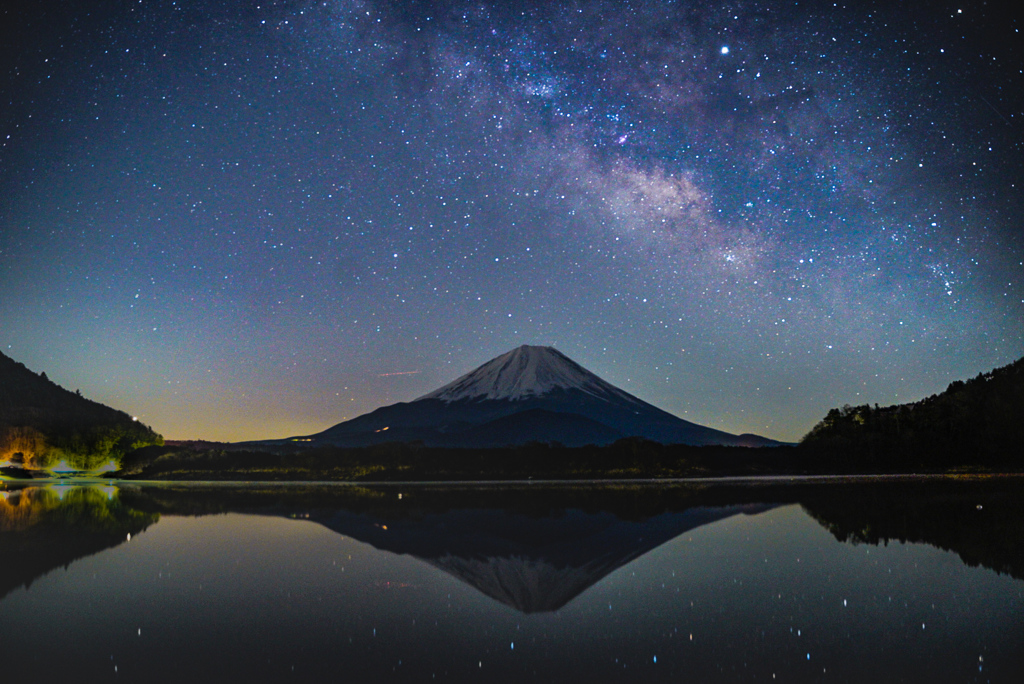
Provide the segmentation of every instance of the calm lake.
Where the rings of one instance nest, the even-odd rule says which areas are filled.
[[[41,681],[394,681],[1019,682],[1024,676],[1024,479],[741,485],[429,487],[267,486],[0,485],[0,628],[5,678]]]

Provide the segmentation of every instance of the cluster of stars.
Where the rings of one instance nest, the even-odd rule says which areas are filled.
[[[21,26],[0,93],[10,105],[0,117],[0,263],[5,279],[0,321],[10,353],[39,369],[65,364],[66,382],[136,413],[169,435],[234,439],[277,436],[264,431],[312,431],[385,401],[413,398],[519,343],[554,344],[585,366],[663,408],[722,429],[796,440],[829,408],[862,393],[882,404],[939,390],[948,382],[1007,362],[1024,352],[1022,247],[1019,226],[1023,73],[1013,66],[1018,25],[975,9],[953,12],[922,6],[909,24],[904,11],[847,6],[827,8],[591,3],[576,6],[328,1],[205,8],[149,1],[111,14],[78,13],[56,18],[10,9],[5,24]],[[351,387],[342,410],[330,403],[339,386]],[[225,422],[203,419],[216,407],[232,407]],[[159,385],[193,387],[186,395],[150,390]],[[280,399],[267,401],[259,387],[284,387]],[[389,375],[401,368],[423,368],[415,377]],[[219,369],[213,378],[195,375],[198,367]]]

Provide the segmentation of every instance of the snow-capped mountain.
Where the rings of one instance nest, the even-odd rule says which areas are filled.
[[[493,359],[456,380],[413,401],[387,406],[334,426],[321,433],[298,439],[316,444],[358,446],[391,441],[421,441],[427,446],[484,447],[533,442],[559,442],[568,446],[610,443],[624,437],[638,436],[664,443],[744,445],[753,446],[777,444],[771,440],[754,435],[735,435],[685,421],[643,401],[601,379],[551,347],[522,346]]]
[[[419,399],[436,399],[449,403],[462,400],[519,400],[542,396],[556,390],[576,390],[600,398],[634,400],[634,398],[586,370],[552,347],[531,346],[523,345],[495,358],[469,373]]]

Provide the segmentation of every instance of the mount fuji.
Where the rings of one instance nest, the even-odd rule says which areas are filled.
[[[554,348],[524,345],[497,357],[452,382],[413,401],[386,406],[334,426],[318,434],[286,440],[308,442],[312,445],[361,446],[386,442],[421,442],[427,446],[460,447],[495,447],[536,442],[558,442],[567,446],[604,445],[625,437],[641,437],[666,444],[760,446],[772,446],[779,442],[751,434],[735,435],[682,420],[614,386],[579,365]]]

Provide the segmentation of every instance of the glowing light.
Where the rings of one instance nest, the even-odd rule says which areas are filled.
[[[726,55],[729,54],[730,50],[728,46],[722,46],[720,51],[722,55]]]

